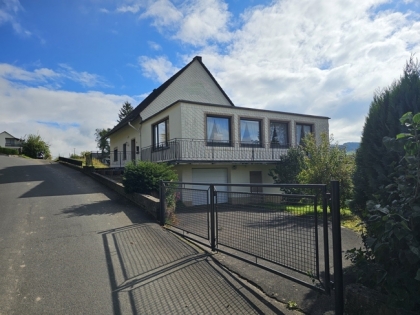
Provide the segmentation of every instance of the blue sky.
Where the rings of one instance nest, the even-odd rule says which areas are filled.
[[[201,55],[205,64],[214,75],[222,87],[237,106],[304,113],[331,117],[330,130],[337,142],[359,141],[365,117],[374,93],[379,88],[387,86],[400,77],[405,63],[411,54],[420,52],[420,9],[418,1],[354,0],[280,0],[276,1],[210,0],[74,0],[70,1],[44,0],[0,0],[0,131],[7,131],[18,138],[36,132],[49,142],[54,156],[95,149],[94,134],[96,128],[114,127],[121,106],[126,100],[135,105],[196,55]]]

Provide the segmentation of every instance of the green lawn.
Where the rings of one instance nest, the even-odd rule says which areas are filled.
[[[275,211],[285,211],[297,216],[314,215],[314,208],[312,204],[286,204],[288,203],[280,204],[269,203],[264,205],[264,207]],[[341,225],[352,230],[356,232],[361,233],[363,229],[362,221],[359,217],[351,212],[349,208],[340,209],[340,213]],[[318,205],[317,209],[317,213],[321,214],[323,210],[321,206]],[[330,210],[328,209],[329,219],[330,217]]]

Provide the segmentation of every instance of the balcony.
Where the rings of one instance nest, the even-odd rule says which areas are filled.
[[[14,148],[17,147],[21,147],[22,145],[22,144],[21,140],[17,139],[7,138],[5,140],[5,147],[10,147]]]
[[[278,160],[280,156],[286,154],[289,147],[289,145],[284,146],[268,142],[259,144],[251,143],[231,142],[210,142],[205,140],[189,139],[175,139],[168,141],[167,145],[157,148],[152,146],[143,148],[141,150],[139,158],[144,161],[179,163],[221,163],[225,162],[248,163],[274,163]]]

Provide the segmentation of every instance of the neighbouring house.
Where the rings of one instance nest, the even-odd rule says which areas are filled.
[[[9,133],[5,131],[4,130],[1,134],[0,132],[0,147],[8,148],[12,149],[16,149],[20,151],[21,151],[22,147],[22,143],[21,139],[19,139],[13,136]]]
[[[193,60],[145,98],[136,108],[107,134],[110,140],[111,159],[111,167],[121,167],[133,160],[173,163],[181,181],[199,183],[274,183],[268,173],[277,161],[280,155],[285,154],[290,147],[300,143],[305,134],[310,132],[315,133],[318,142],[322,132],[328,133],[328,117],[308,115],[268,110],[255,109],[235,106],[203,63],[201,57],[196,56]],[[254,189],[261,192],[261,187]],[[221,185],[218,189],[225,189]]]

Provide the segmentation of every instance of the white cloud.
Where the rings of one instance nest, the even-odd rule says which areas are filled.
[[[222,0],[190,0],[181,2],[177,1],[164,0],[144,1],[139,0],[126,3],[118,7],[116,11],[122,13],[137,13],[141,19],[150,19],[152,25],[156,27],[161,33],[172,38],[194,46],[203,46],[210,42],[226,43],[231,39],[231,34],[228,28],[229,20],[231,16],[226,3]]]
[[[46,68],[38,68],[32,71],[30,71],[8,64],[0,64],[0,77],[15,81],[20,81],[38,83],[46,83],[46,82],[59,84],[65,79],[73,81],[78,83],[85,87],[103,86],[108,86],[104,79],[98,75],[85,72],[77,72],[71,67],[65,64],[60,64],[58,69],[54,71],[54,70]]]
[[[80,93],[56,90],[45,88],[27,86],[22,83],[17,84],[0,76],[0,102],[2,106],[2,115],[0,115],[0,127],[17,137],[23,137],[29,134],[38,134],[51,145],[52,154],[66,156],[75,149],[77,153],[87,150],[96,150],[96,146],[94,133],[96,128],[102,128],[113,127],[116,123],[118,110],[125,101],[136,103],[134,99],[126,95],[111,95],[93,91],[84,93]],[[32,73],[29,77],[36,77],[40,74]]]
[[[23,8],[18,0],[3,0],[0,4],[0,25],[10,23],[16,33],[22,36],[30,36],[31,32],[25,29],[20,23],[17,16],[21,10],[23,12]]]
[[[148,41],[149,48],[150,46],[152,49],[157,51],[162,49],[162,47],[157,43],[153,41]]]
[[[177,71],[180,70],[175,67],[172,64],[165,56],[161,56],[154,58],[144,56],[140,56],[138,60],[139,64],[142,69],[143,75],[158,81],[162,83],[165,81]]]
[[[236,105],[250,107],[327,116],[331,117],[330,130],[340,142],[349,140],[358,141],[362,130],[364,119],[376,88],[387,86],[401,75],[404,64],[412,52],[418,52],[420,47],[420,20],[414,13],[394,12],[390,10],[376,13],[378,5],[388,2],[384,0],[358,1],[338,1],[284,0],[274,2],[268,6],[251,8],[244,14],[242,27],[236,30],[226,53],[220,53],[211,46],[205,47],[196,53],[203,56],[203,60]]]

